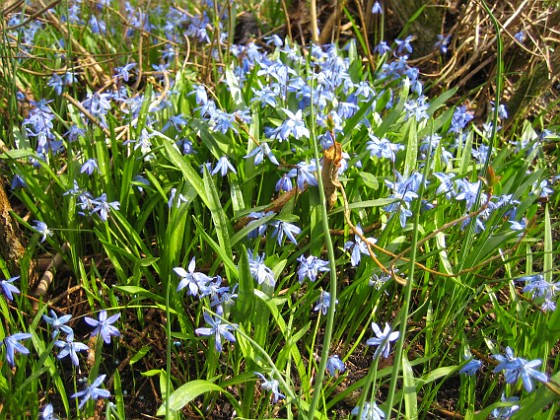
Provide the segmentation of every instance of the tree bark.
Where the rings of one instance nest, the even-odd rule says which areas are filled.
[[[21,239],[22,235],[18,225],[12,217],[10,213],[12,209],[5,190],[3,183],[0,182],[0,255],[5,262],[11,274],[12,273],[20,273],[21,268],[20,263],[26,251]]]

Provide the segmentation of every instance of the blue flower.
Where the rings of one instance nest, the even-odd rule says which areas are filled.
[[[433,175],[437,178],[440,183],[436,191],[436,194],[440,194],[445,193],[445,197],[449,200],[450,199],[457,194],[454,188],[454,184],[452,181],[455,175],[452,173],[434,172]]]
[[[179,115],[171,115],[161,130],[162,131],[166,131],[169,127],[174,126],[177,131],[181,131],[185,125],[186,126],[189,122],[184,118],[186,117],[182,114],[177,114]]]
[[[370,279],[368,283],[369,286],[375,288],[376,290],[380,290],[385,284],[388,281],[392,279],[391,275],[387,274],[383,274],[379,276],[377,273],[374,273]],[[388,291],[384,293],[388,294]]]
[[[388,159],[392,162],[395,162],[396,158],[396,153],[401,150],[404,150],[404,145],[391,143],[388,139],[384,138],[379,138],[370,132],[369,135],[370,140],[367,141],[366,149],[370,151],[370,156],[380,158],[378,159],[384,158]]]
[[[522,277],[516,280],[528,282],[527,287],[526,285],[522,291],[524,292],[533,291],[533,298],[540,297],[549,297],[553,296],[552,290],[547,287],[542,287],[548,283],[542,274],[536,274],[534,275]]]
[[[421,158],[426,160],[427,154],[431,148],[431,156],[434,156],[437,151],[442,139],[440,135],[434,134],[425,137],[422,142],[419,148],[421,152]],[[442,163],[446,164],[453,158],[453,154],[441,146],[440,151],[440,156]]]
[[[485,227],[483,219],[481,215],[479,215],[475,217],[475,233],[479,233],[485,230]],[[466,218],[461,225],[461,230],[464,230],[471,222],[472,218]]]
[[[322,260],[317,257],[310,255],[308,258],[302,255],[297,259],[300,263],[300,266],[298,270],[298,274],[299,282],[301,283],[307,278],[312,282],[316,281],[318,276],[319,272],[327,272],[330,270],[329,266],[329,262]]]
[[[524,43],[526,39],[526,35],[525,32],[521,31],[518,31],[514,36],[515,39],[520,43]]]
[[[499,407],[494,409],[491,414],[493,419],[507,420],[511,418],[514,413],[520,409],[520,405],[516,404],[511,405],[506,407]],[[501,402],[509,402],[514,403],[519,401],[519,397],[514,396],[507,399],[503,393],[501,397]]]
[[[104,192],[100,197],[94,199],[90,202],[93,204],[93,208],[91,210],[91,214],[97,213],[99,217],[103,222],[107,222],[108,215],[111,209],[117,210],[120,208],[120,204],[118,201],[108,202],[107,200],[107,196]]]
[[[287,175],[290,177],[297,177],[297,184],[299,189],[303,190],[306,183],[310,186],[318,186],[317,180],[314,174],[317,170],[315,163],[300,162],[295,166],[297,167],[290,170]]]
[[[358,420],[381,420],[385,419],[385,414],[377,405],[375,401],[371,403],[367,402],[363,406],[361,418]],[[358,416],[360,411],[360,407],[358,406],[351,411],[351,415]]]
[[[238,132],[237,128],[232,124],[236,121],[240,121],[248,124],[252,120],[246,110],[239,110],[233,113],[228,113],[212,107],[210,100],[209,103],[201,109],[201,114],[203,111],[208,113],[210,117],[209,124],[213,131],[218,131],[225,134],[231,129],[236,133]]]
[[[99,171],[99,168],[96,159],[91,158],[86,161],[82,166],[80,170],[81,173],[85,173],[88,175],[92,175],[95,170]]]
[[[54,414],[54,410],[52,404],[47,404],[44,408],[41,414],[41,419],[44,420],[58,420],[58,416],[57,418]]]
[[[271,377],[268,379],[262,374],[258,372],[253,372],[258,376],[259,376],[262,382],[261,385],[261,389],[272,392],[273,402],[276,404],[280,398],[285,398],[285,395],[279,392],[279,382]]]
[[[337,354],[328,358],[326,366],[326,369],[330,376],[334,376],[335,375],[337,371],[341,373],[343,373],[346,369],[344,364]]]
[[[76,398],[83,397],[79,404],[78,408],[81,410],[88,400],[98,400],[100,397],[105,399],[110,397],[111,393],[107,390],[99,388],[102,383],[107,376],[104,374],[98,377],[91,385],[87,386],[85,390],[74,393],[70,398]]]
[[[195,88],[194,92],[195,96],[195,100],[198,105],[206,105],[208,102],[208,98],[206,90],[204,86],[205,85],[194,85]]]
[[[277,35],[276,34],[272,34],[272,35],[268,37],[264,37],[267,41],[266,43],[267,45],[274,44],[274,46],[278,48],[283,46],[283,42],[281,38]]]
[[[86,130],[77,126],[73,125],[69,127],[69,130],[64,135],[68,137],[68,142],[73,142],[77,141],[79,137],[84,137],[85,133],[86,135]]]
[[[510,220],[508,221],[511,225],[511,229],[515,231],[521,231],[521,232],[525,230],[527,226],[526,225],[526,221],[527,220],[523,219],[519,221],[514,220]]]
[[[297,139],[310,136],[310,132],[308,128],[306,128],[305,123],[302,116],[302,109],[298,110],[295,114],[287,109],[283,109],[284,112],[288,117],[280,126],[275,129],[271,130],[270,134],[270,138],[277,139],[281,142],[288,139],[289,136],[291,135]]]
[[[54,343],[55,346],[62,348],[62,351],[58,354],[57,358],[61,359],[69,355],[72,361],[75,366],[79,366],[79,361],[76,351],[86,351],[90,349],[86,344],[79,342],[73,340],[73,335],[67,337],[66,341],[56,340]]]
[[[258,253],[254,258],[252,250],[248,250],[249,265],[251,274],[258,284],[267,283],[269,286],[274,287],[276,282],[273,271],[268,267],[264,264],[265,254],[259,255]]]
[[[115,68],[115,73],[113,77],[114,78],[116,79],[121,78],[126,82],[130,81],[129,80],[129,71],[136,67],[137,63],[130,63],[122,67],[119,67]]]
[[[313,311],[318,312],[316,311],[321,311],[323,315],[326,315],[331,304],[331,297],[330,293],[321,290],[321,294],[313,310]],[[338,304],[338,299],[335,303],[335,305]]]
[[[249,154],[245,156],[245,158],[254,157],[254,165],[258,165],[262,162],[265,154],[273,164],[278,166],[279,163],[266,142],[261,142],[257,147],[252,150]]]
[[[35,231],[37,231],[41,236],[42,234],[41,241],[39,242],[43,243],[46,240],[47,236],[52,236],[53,232],[49,229],[46,223],[35,219],[33,227]]]
[[[539,191],[539,197],[544,198],[548,197],[549,196],[554,193],[554,190],[549,187],[549,184],[547,180],[542,180],[538,185],[538,187],[536,187],[536,182],[533,186],[533,189]]]
[[[498,114],[499,118],[503,120],[508,118],[508,114],[506,106],[504,104],[500,104],[498,108]],[[492,112],[494,112],[495,108],[495,106],[494,101],[491,101],[492,108]]]
[[[236,292],[238,285],[239,284],[235,284],[232,288],[228,287],[222,287],[217,289],[214,295],[211,294],[214,293],[212,286],[207,287],[210,291],[212,298],[210,305],[211,307],[216,306],[224,306],[228,307],[232,306],[235,302],[233,301],[239,296]],[[218,276],[220,280],[221,282],[221,277]]]
[[[165,61],[169,62],[173,60],[176,55],[176,52],[172,45],[168,44],[167,44],[165,49],[162,52],[162,57]]]
[[[12,190],[14,190],[26,187],[27,184],[26,184],[25,180],[21,175],[17,174],[15,174],[12,180],[11,187]]]
[[[188,268],[188,272],[181,267],[176,267],[172,269],[181,279],[177,287],[176,291],[179,291],[188,286],[188,294],[195,296],[202,290],[205,288],[206,284],[212,280],[210,277],[203,273],[199,272],[195,272],[195,257],[193,257],[189,263]]]
[[[479,163],[483,163],[486,159],[488,154],[489,148],[487,145],[481,144],[477,147],[479,148],[474,148],[474,146],[471,150],[471,156]]]
[[[275,191],[278,192],[285,192],[290,191],[293,187],[292,182],[288,174],[284,174],[275,185]]]
[[[371,12],[373,14],[382,14],[383,12],[383,10],[381,4],[380,5],[379,1],[375,1],[375,2],[373,5]]]
[[[9,279],[0,281],[0,285],[2,289],[2,291],[5,296],[9,301],[13,301],[13,294],[19,294],[21,293],[19,289],[15,286],[12,283],[20,278],[20,276],[16,276]]]
[[[459,373],[461,374],[465,374],[471,376],[472,376],[479,370],[482,365],[482,361],[473,358],[467,362],[460,370]],[[470,358],[465,356],[465,360]]]
[[[297,235],[301,232],[301,228],[291,223],[279,220],[275,220],[270,223],[274,228],[272,235],[272,237],[276,237],[279,245],[281,246],[284,235],[285,234],[291,242],[297,245],[297,241],[295,237]]]
[[[165,63],[163,64],[152,64],[152,68],[155,72],[157,75],[158,79],[163,80],[169,73],[169,63]]]
[[[438,34],[437,37],[438,41],[435,43],[434,48],[439,49],[440,53],[445,55],[448,51],[448,47],[450,40],[451,36],[450,34],[446,36],[442,35],[443,34]]]
[[[453,115],[451,125],[450,132],[460,133],[466,126],[474,117],[472,112],[468,111],[466,106],[463,105],[456,108]]]
[[[389,356],[390,350],[390,343],[397,340],[399,338],[400,332],[396,331],[393,331],[388,323],[386,323],[385,328],[382,332],[379,327],[375,322],[372,322],[371,326],[376,336],[371,338],[366,341],[366,344],[372,346],[378,346],[374,354],[374,358],[376,358],[380,355],[386,358]]]
[[[22,354],[29,354],[30,352],[27,348],[22,345],[19,341],[28,339],[32,337],[32,335],[28,333],[16,333],[12,335],[5,337],[4,340],[0,341],[0,347],[3,343],[6,348],[6,358],[9,364],[13,367],[15,366],[15,358],[14,360],[16,350]]]
[[[227,173],[230,169],[233,173],[237,173],[235,169],[231,164],[226,156],[223,156],[219,158],[219,159],[211,173],[213,175],[214,175],[219,172],[223,178]]]
[[[260,80],[258,83],[259,89],[252,88],[254,95],[252,99],[251,98],[251,103],[256,102],[260,102],[263,107],[265,103],[273,107],[277,107],[277,96],[278,98],[280,93],[277,87],[266,85],[263,86]]]
[[[146,161],[153,159],[154,156],[151,153],[152,148],[152,144],[150,139],[156,135],[150,132],[145,128],[143,128],[138,138],[139,139],[134,139],[123,142],[123,145],[134,144],[133,150],[139,150]]]
[[[197,335],[210,336],[214,336],[215,342],[215,348],[218,353],[222,353],[222,337],[231,342],[236,342],[235,336],[229,331],[237,329],[237,325],[222,324],[220,317],[223,315],[223,308],[219,305],[216,312],[219,317],[214,318],[205,311],[203,315],[206,322],[210,327],[197,328],[195,331]]]
[[[417,122],[421,121],[429,118],[427,111],[429,107],[429,103],[426,102],[426,96],[421,96],[414,100],[410,100],[405,103],[404,107],[406,111],[406,115],[405,119],[408,120],[412,116],[414,116]]]
[[[271,211],[267,212],[252,212],[247,216],[252,219],[247,225],[248,226],[257,224],[259,219],[277,214]],[[251,238],[264,237],[265,233],[269,223],[261,223],[258,227],[254,229],[249,232],[248,237]]]
[[[227,298],[231,298],[230,290],[230,286],[221,286],[222,281],[222,277],[218,275],[208,283],[201,289],[201,297],[209,296],[211,301],[211,306],[216,306],[224,304],[222,297],[224,294],[227,295]],[[238,284],[234,285],[234,291],[237,285]]]
[[[412,53],[413,50],[411,45],[410,44],[413,38],[412,35],[408,35],[404,40],[395,39],[395,44],[397,45],[396,52],[397,55],[402,55]]]
[[[548,378],[546,374],[534,369],[542,364],[541,360],[537,359],[530,361],[518,357],[514,357],[513,351],[510,347],[506,347],[505,356],[501,355],[493,355],[492,357],[499,362],[498,366],[494,369],[494,373],[503,371],[506,382],[510,384],[514,384],[521,378],[524,386],[527,392],[531,392],[533,389],[532,379],[545,383],[548,382]]]
[[[194,151],[193,143],[189,140],[185,138],[186,139],[181,139],[177,141],[176,142],[177,146],[182,150],[183,154],[188,155],[192,155],[197,153],[195,149]]]
[[[88,22],[87,28],[88,26],[94,34],[105,34],[106,32],[106,24],[104,20],[98,18],[94,15],[92,15]]]
[[[522,277],[516,280],[527,282],[527,285],[522,289],[522,293],[531,292],[533,299],[544,298],[544,302],[541,308],[544,310],[555,310],[556,305],[554,299],[556,295],[560,292],[560,282],[555,283],[551,283],[545,280],[543,274],[537,274],[535,275]]]
[[[386,41],[381,41],[376,47],[375,45],[374,51],[381,55],[391,52],[391,48],[387,43]]]
[[[53,339],[60,334],[60,330],[67,334],[67,338],[68,337],[72,340],[74,336],[74,333],[72,328],[65,324],[72,318],[71,314],[64,315],[59,318],[56,313],[51,309],[50,312],[51,316],[43,315],[43,318],[47,324],[51,325],[53,329],[52,336]]]
[[[85,322],[96,329],[92,333],[92,337],[100,334],[106,344],[109,344],[111,341],[111,336],[119,337],[120,333],[117,328],[110,324],[114,323],[120,318],[120,313],[115,314],[107,318],[107,310],[100,310],[98,321],[90,317],[85,317]]]
[[[344,250],[347,251],[352,248],[351,257],[351,264],[353,267],[358,266],[361,260],[361,254],[369,255],[369,251],[367,245],[361,238],[358,234],[355,234],[355,242],[351,241],[347,241],[344,245]],[[364,234],[361,227],[359,223],[356,227],[356,230],[362,235]],[[377,241],[373,238],[365,238],[373,244]]]
[[[56,94],[60,96],[62,92],[64,86],[64,82],[61,76],[55,73],[54,73],[49,80],[47,84],[49,86],[53,88]]]
[[[481,187],[481,182],[479,181],[473,183],[460,179],[456,181],[460,191],[455,197],[456,200],[465,200],[467,210],[470,210],[475,203],[478,191]],[[484,194],[482,194],[483,200],[484,198]]]
[[[103,118],[106,113],[111,109],[111,104],[110,100],[111,96],[110,93],[89,93],[86,98],[82,103],[82,106],[93,116],[99,118]]]
[[[177,188],[171,188],[170,192],[170,196],[167,204],[169,208],[173,208],[174,203],[176,208],[180,207],[182,203],[188,203],[189,201],[183,194],[179,193],[176,199]]]

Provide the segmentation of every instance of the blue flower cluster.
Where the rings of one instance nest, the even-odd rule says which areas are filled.
[[[52,308],[49,315],[43,315],[43,319],[52,330],[51,334],[54,346],[59,348],[58,359],[69,358],[74,366],[80,367],[79,352],[91,351],[89,346],[76,340],[74,330],[67,324],[73,319],[71,314],[58,315]],[[113,324],[120,318],[120,312],[108,317],[106,310],[100,310],[98,319],[85,316],[85,322],[94,328],[91,337],[100,336],[106,344],[111,344],[111,337],[120,337],[120,332]],[[21,343],[34,337],[28,332],[18,332],[3,338],[0,342],[0,348],[4,348],[5,359],[12,368],[16,368],[16,352],[25,355],[30,354],[30,350]],[[85,390],[74,393],[70,398],[81,398],[78,408],[82,409],[89,399],[96,400],[100,398],[110,398],[110,391],[99,388],[107,375],[99,375]],[[14,299],[14,294],[19,294],[20,290],[12,284],[20,276],[0,281],[4,296],[10,301]],[[54,418],[53,410],[51,405],[47,405],[43,412],[43,418]],[[65,339],[60,339],[62,332]]]
[[[533,381],[535,380],[546,384],[549,380],[548,376],[544,373],[535,369],[542,364],[541,360],[537,359],[529,361],[519,357],[514,356],[513,350],[508,346],[505,350],[505,355],[499,354],[492,355],[492,358],[496,360],[497,364],[493,371],[495,373],[503,373],[506,383],[511,384],[515,384],[521,379],[523,386],[527,392],[532,392],[534,389]],[[483,362],[473,357],[466,356],[467,362],[460,370],[459,373],[471,376],[475,375],[483,365]],[[500,407],[492,411],[493,418],[502,419],[508,418],[521,407],[515,404],[508,407]],[[514,402],[519,400],[519,397],[506,398],[502,395],[502,402]]]

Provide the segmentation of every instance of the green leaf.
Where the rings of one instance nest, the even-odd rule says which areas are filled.
[[[150,346],[144,346],[130,359],[129,364],[132,365],[142,359],[145,355],[151,351],[152,347]]]
[[[254,289],[254,280],[250,271],[248,255],[245,247],[242,247],[242,250],[240,254],[239,271],[239,281],[238,298],[236,299],[235,310],[235,320],[240,323],[248,322],[251,318],[251,315],[255,304]]]
[[[157,302],[164,303],[164,298],[145,289],[141,287],[137,286],[113,286],[113,289],[121,292],[132,297],[136,297],[140,296],[151,299]]]
[[[221,247],[229,259],[233,259],[233,254],[231,244],[229,228],[230,226],[220,202],[218,192],[211,176],[206,166],[204,166],[203,182],[208,195],[208,207],[211,213],[219,243]],[[226,266],[226,271],[229,269]],[[227,273],[229,278],[229,273]]]
[[[245,226],[240,230],[233,235],[231,239],[232,248],[242,239],[247,236],[250,232],[256,229],[260,226],[268,222],[277,215],[273,213],[269,215],[252,221],[251,221]]]
[[[471,165],[471,153],[473,140],[473,136],[472,131],[469,131],[467,135],[465,144],[461,148],[462,142],[458,149],[458,153],[461,153],[461,163],[459,171],[459,174],[466,174],[468,171],[469,165]]]
[[[154,369],[144,372],[142,372],[141,375],[147,377],[151,377],[156,376],[162,374],[163,371],[163,373],[165,372],[161,369]]]
[[[237,268],[232,259],[222,247],[207,233],[200,222],[193,216],[193,220],[197,227],[199,233],[204,239],[214,250],[220,257],[226,266],[226,270],[229,270],[229,274],[233,276],[230,280],[234,278],[238,278],[238,272]]]
[[[123,392],[121,380],[120,375],[118,369],[114,372],[114,391],[113,393],[115,397],[115,401],[119,415],[122,419],[126,419],[125,410],[125,405],[123,396]]]
[[[160,257],[146,257],[142,258],[138,261],[139,265],[143,267],[147,267],[151,266],[160,259],[158,258]]]
[[[163,144],[166,157],[170,162],[174,164],[177,169],[182,172],[184,181],[191,185],[207,207],[210,207],[204,184],[197,171],[193,169],[189,162],[182,156],[174,144],[169,141],[164,141]]]
[[[6,150],[4,153],[0,154],[0,159],[5,160],[20,160],[35,157],[36,155],[33,149],[29,149],[25,148],[27,149],[18,149]]]
[[[407,139],[406,154],[403,173],[402,174],[404,179],[408,178],[415,169],[417,165],[418,155],[418,143],[417,128],[415,120],[411,117],[408,121],[408,125],[405,131],[405,136]]]
[[[453,88],[446,91],[434,99],[431,100],[427,112],[427,114],[431,116],[441,107],[446,105],[447,101],[455,95],[458,89],[457,88]]]
[[[417,397],[416,386],[414,375],[412,367],[405,354],[403,354],[402,359],[403,377],[403,381],[404,389],[403,387],[404,398],[406,417],[408,419],[417,419],[418,417]]]
[[[272,299],[260,290],[255,289],[254,292],[255,296],[259,298],[267,307],[270,311],[280,331],[286,340],[290,340],[289,329],[276,304],[282,301],[277,298]],[[295,364],[302,381],[306,381],[307,375],[302,357],[297,346],[293,345],[291,348],[291,355]]]
[[[457,369],[457,365],[452,365],[454,366],[449,366],[435,369],[422,377],[422,378],[417,381],[422,385],[424,385],[433,382],[443,377],[448,376],[455,373]]]
[[[142,103],[140,111],[138,114],[138,120],[136,126],[136,139],[140,136],[142,129],[145,128],[147,118],[149,114],[149,108],[152,102],[151,97],[152,99],[153,85],[149,83],[146,86],[146,90],[143,97],[144,99]]]
[[[375,95],[374,97],[362,105],[360,109],[350,118],[345,121],[343,133],[352,133],[357,124],[361,121],[365,113],[371,111],[371,107],[373,103],[376,99]],[[344,140],[342,143],[345,144]]]
[[[544,224],[544,260],[543,275],[546,281],[552,282],[553,268],[554,270],[553,261],[553,246],[552,231],[550,213],[548,203],[545,207]]]
[[[170,395],[169,400],[169,410],[177,412],[199,396],[211,392],[219,392],[230,396],[233,400],[233,396],[226,391],[221,387],[211,382],[204,380],[196,380],[186,383],[181,386]],[[166,405],[165,403],[161,405],[156,414],[158,416],[162,416],[166,414]]]
[[[379,184],[378,180],[376,176],[368,172],[359,172],[359,174],[363,181],[366,186],[374,190],[376,190],[379,188]]]

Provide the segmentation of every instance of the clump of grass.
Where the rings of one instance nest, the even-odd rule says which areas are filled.
[[[153,14],[127,4],[121,10],[106,2],[87,7],[83,4],[60,5],[28,23],[41,31],[31,32],[23,14],[10,15],[3,33],[14,77],[2,86],[18,93],[16,105],[29,111],[20,117],[12,116],[2,128],[7,142],[1,156],[10,173],[12,203],[28,242],[26,259],[56,256],[40,294],[26,271],[11,273],[2,260],[4,299],[0,299],[4,362],[0,378],[3,415],[81,417],[104,413],[107,418],[126,418],[135,408],[129,395],[146,397],[150,415],[215,417],[226,404],[230,415],[252,418],[415,417],[434,411],[484,417],[516,408],[537,418],[557,396],[553,350],[558,337],[554,331],[556,292],[552,219],[548,202],[553,181],[541,149],[554,132],[536,133],[528,122],[521,137],[511,141],[496,128],[506,117],[496,109],[494,120],[479,125],[468,105],[449,103],[453,90],[428,98],[417,70],[406,63],[410,40],[397,41],[393,50],[377,52],[375,69],[363,65],[355,44],[301,47],[277,36],[244,45],[231,45],[234,8],[206,3],[184,9],[162,4]],[[444,398],[454,405],[442,408]]]

